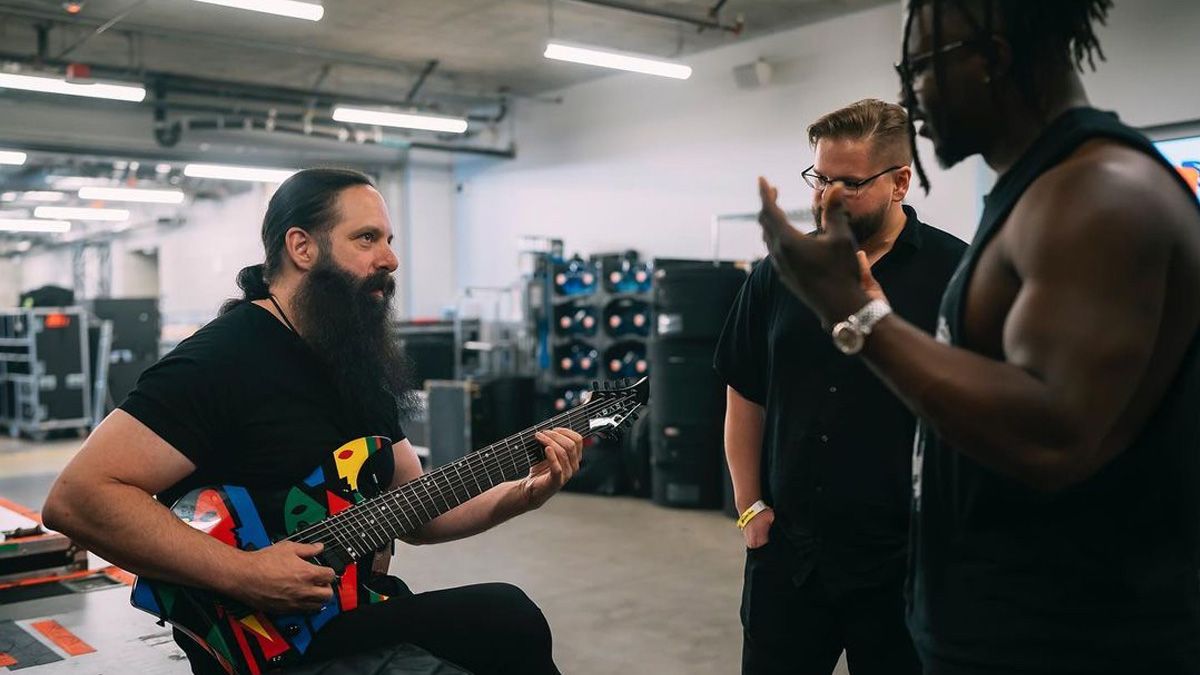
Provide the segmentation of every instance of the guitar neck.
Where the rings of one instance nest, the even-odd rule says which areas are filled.
[[[558,427],[570,428],[586,437],[595,434],[590,421],[610,402],[600,401],[587,403],[456,460],[407,483],[347,509],[325,521],[324,525],[339,533],[342,546],[360,557],[378,549],[394,539],[411,533],[430,521],[501,483],[526,476],[532,466],[544,459],[545,450],[535,433]]]

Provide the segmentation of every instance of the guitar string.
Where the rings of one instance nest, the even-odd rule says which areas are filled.
[[[412,488],[411,492],[415,492],[418,482],[425,491],[429,504],[437,510],[436,500],[429,488],[431,483],[449,511],[452,507],[446,497],[447,488],[454,494],[457,500],[457,489],[465,487],[466,481],[461,479],[457,482],[449,478],[447,468],[455,468],[452,463],[408,483],[371,500],[373,502],[381,502],[385,499],[391,499],[395,506],[399,507],[398,497],[403,497],[411,508],[412,504],[407,495],[399,494],[405,487]],[[502,480],[505,475],[503,460],[507,458],[513,462],[514,469],[521,469],[516,462],[516,453],[512,451],[519,450],[526,458],[525,471],[531,464],[528,456],[529,450],[540,450],[542,446],[536,439],[524,438],[519,445],[511,446],[512,441],[506,439],[462,459],[467,460],[477,459],[481,452],[487,454],[488,449],[492,451],[490,459],[485,456],[484,461],[478,462],[484,470],[484,477],[491,481],[494,470],[499,468],[499,476]],[[324,543],[334,543],[339,546],[346,547],[348,542],[338,534],[349,534],[349,525],[366,525],[370,524],[362,513],[363,509],[342,511],[343,516],[339,519],[335,516],[319,523],[317,527],[309,528],[295,535],[291,539],[307,543],[314,535]],[[531,436],[533,431],[549,429],[564,423],[570,426],[591,415],[589,408],[605,408],[613,405],[620,406],[626,403],[633,395],[629,394],[618,397],[610,397],[586,404],[574,410],[530,428],[512,437]],[[480,474],[469,463],[459,460],[461,466],[470,466],[472,480],[477,481]],[[437,479],[441,474],[447,477],[445,489],[437,483]],[[427,521],[437,516],[430,514],[429,508],[423,508]],[[400,525],[399,520],[392,516],[388,524]],[[334,542],[326,542],[326,533],[333,536]],[[405,516],[411,527],[412,519]],[[319,531],[321,525],[325,525],[324,531]],[[413,515],[419,517],[414,508]],[[420,496],[415,495],[420,503]],[[308,530],[319,530],[312,533]]]
[[[309,528],[316,532],[302,531],[301,536],[293,535],[292,539],[307,543],[314,537],[325,544],[333,543],[342,548],[357,548],[358,538],[342,536],[351,534],[351,527],[357,525],[360,531],[371,524],[369,515],[363,515],[372,505],[388,505],[400,507],[399,498],[404,499],[418,523],[427,522],[439,515],[436,497],[440,497],[448,512],[452,507],[446,493],[451,492],[460,505],[456,490],[466,486],[458,466],[469,467],[472,480],[478,482],[480,475],[472,464],[479,464],[483,470],[483,477],[490,483],[495,484],[493,473],[502,481],[506,474],[504,459],[511,460],[514,469],[519,469],[515,450],[524,450],[526,469],[530,466],[529,449],[540,449],[540,443],[534,439],[531,448],[528,439],[513,447],[507,439],[462,459],[476,461],[467,463],[460,460],[416,479],[398,488],[358,505],[368,507],[345,511],[319,524],[326,527]],[[579,409],[560,416],[570,426],[579,421],[570,418],[582,416],[586,411]],[[415,497],[426,515],[423,522],[405,491],[405,487]],[[401,530],[407,529],[394,514],[389,514],[385,524]],[[532,429],[557,427],[560,419],[553,419]],[[400,515],[407,521],[407,528],[413,528],[413,520],[400,508]],[[461,475],[457,483],[448,476],[450,468]],[[425,501],[415,492],[418,487],[423,488],[426,494]],[[438,477],[446,477],[445,488],[437,482]],[[387,542],[381,541],[379,547],[372,544],[370,550],[375,550]],[[327,535],[332,536],[333,542],[327,541]]]
[[[390,498],[398,508],[399,503],[394,494],[390,491],[370,500],[372,504],[361,503],[355,506],[366,507],[343,511],[340,518],[335,521],[323,521],[328,523],[333,535],[339,546],[347,546],[348,541],[357,541],[367,538],[367,533],[376,524],[371,521],[369,512],[370,506],[380,504],[386,505]],[[435,512],[439,509],[436,498],[440,498],[445,508],[443,513],[462,503],[460,499],[457,504],[451,506],[447,494],[448,490],[457,500],[457,493],[458,489],[465,486],[465,481],[461,479],[461,475],[453,462],[411,482],[414,493],[417,486],[425,489],[428,504],[434,507]],[[545,428],[552,428],[557,425],[558,418],[568,419],[579,416],[584,411],[573,411],[556,417],[537,426]],[[495,452],[494,466],[501,469],[500,478],[504,476],[502,461],[511,452]],[[498,450],[503,442],[506,450],[511,451],[506,440],[489,446],[487,450]],[[449,476],[449,471],[452,467],[460,475],[457,485]],[[478,462],[483,465],[485,477],[490,480],[492,471],[485,462]],[[339,536],[337,531],[340,526],[340,534],[352,535],[354,530],[359,532],[359,537],[345,538]],[[473,479],[478,480],[478,473],[472,465],[470,473]],[[431,519],[437,515],[431,516],[428,508],[423,508],[427,519]],[[439,485],[437,480],[442,477],[446,478],[446,486]],[[378,547],[372,544],[371,551],[387,542],[381,538]],[[386,524],[401,524],[392,517]],[[532,441],[535,449],[540,447],[536,439]],[[518,467],[514,457],[510,457],[513,461],[514,468]],[[489,453],[482,451],[486,459]],[[567,424],[572,426],[576,419]],[[470,466],[466,463],[461,463],[462,466]],[[405,499],[411,505],[406,494]],[[406,518],[410,524],[412,519]],[[430,490],[431,485],[435,490]],[[480,453],[471,453],[476,455]]]
[[[515,473],[527,470],[540,459],[530,459],[530,451],[544,449],[541,443],[532,437],[533,433],[565,425],[578,432],[591,431],[587,428],[575,428],[574,425],[585,420],[589,422],[594,409],[625,405],[635,395],[631,393],[621,396],[603,398],[586,404],[482,449],[357,505],[292,535],[289,540],[305,543],[320,542],[345,547],[350,543],[338,534],[350,534],[350,525],[371,526],[370,516],[360,507],[383,504],[400,510],[400,514],[412,529],[437,517],[440,513],[432,515],[427,507],[422,508],[427,519],[422,521],[407,494],[403,494],[407,489],[421,506],[421,499],[416,493],[417,484],[425,490],[429,504],[438,509],[430,483],[449,510],[465,501],[458,498],[459,489],[466,488],[464,494],[471,498],[469,484],[460,470],[467,467],[467,476],[478,485],[481,477],[493,486],[504,480],[506,475],[505,460],[511,461]],[[405,525],[390,511],[385,516],[386,524],[403,531]],[[415,527],[412,518],[405,514],[399,501],[403,497],[417,521]],[[446,493],[452,494],[457,504],[451,507]],[[451,468],[459,476],[455,479],[448,474]],[[518,457],[524,460],[524,466],[518,465]],[[379,546],[372,546],[372,551],[387,543],[383,541]],[[445,477],[444,486],[437,479]],[[334,541],[328,541],[327,535],[331,535]],[[633,412],[640,404],[626,412]]]

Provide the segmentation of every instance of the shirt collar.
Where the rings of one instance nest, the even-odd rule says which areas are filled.
[[[910,206],[906,204],[902,205],[906,218],[906,222],[904,227],[896,240],[895,245],[899,245],[903,244],[918,250],[922,248],[923,239],[921,231],[924,225],[919,219],[915,210]]]

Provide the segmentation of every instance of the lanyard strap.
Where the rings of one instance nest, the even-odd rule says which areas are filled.
[[[295,333],[299,334],[294,326],[282,309],[273,294],[269,294],[268,298],[277,310],[279,313],[283,321],[287,326],[291,330]]]

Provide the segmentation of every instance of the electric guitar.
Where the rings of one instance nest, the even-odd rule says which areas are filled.
[[[392,472],[391,440],[383,437],[359,438],[337,449],[303,481],[287,489],[268,491],[229,485],[206,487],[189,492],[171,507],[174,514],[191,526],[227,544],[250,552],[282,540],[325,544],[315,562],[337,571],[333,598],[317,612],[278,615],[262,612],[211,591],[139,577],[132,590],[131,604],[180,629],[210,652],[231,675],[253,675],[296,662],[307,650],[317,632],[337,615],[387,598],[367,587],[374,554],[444,513],[503,482],[525,477],[532,466],[544,459],[544,446],[533,437],[536,432],[564,426],[586,436],[613,433],[634,419],[649,397],[648,377],[633,384],[599,387],[584,404],[432,471],[397,488],[386,491]]]

